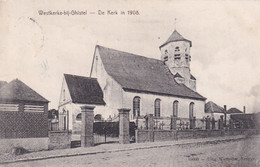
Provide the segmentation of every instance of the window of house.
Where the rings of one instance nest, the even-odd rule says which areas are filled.
[[[165,54],[168,54],[168,50],[165,50]]]
[[[175,52],[179,52],[180,50],[181,49],[177,46],[176,48],[175,46]]]
[[[82,119],[82,114],[80,112],[76,117],[76,121],[81,121]]]
[[[97,121],[102,121],[102,115],[101,114],[97,114],[94,116],[94,120]]]
[[[133,116],[135,119],[136,116],[140,116],[140,97],[136,96],[135,98],[134,96],[133,103]]]
[[[189,106],[189,117],[191,120],[194,116],[194,103],[192,101]]]
[[[161,100],[160,99],[156,99],[155,101],[154,108],[154,116],[156,117],[160,117],[160,111],[161,105],[160,107]]]
[[[63,101],[65,101],[65,89],[63,89]]]
[[[173,102],[173,115],[174,117],[178,117],[178,104],[179,102],[177,100]]]

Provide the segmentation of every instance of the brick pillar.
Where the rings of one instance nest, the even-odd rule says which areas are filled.
[[[153,142],[154,140],[154,123],[153,114],[148,114],[146,117],[147,126],[148,132],[148,138],[149,142]]]
[[[177,128],[177,117],[176,116],[172,116],[171,119],[171,128],[172,130],[176,130]]]
[[[153,114],[148,114],[147,117],[147,126],[148,130],[154,130],[154,125]]]
[[[82,106],[81,109],[82,116],[81,135],[81,147],[86,147],[93,146],[94,144],[93,124],[94,122],[94,106]]]
[[[119,113],[119,143],[122,144],[128,144],[130,143],[129,126],[129,115],[130,109],[126,109],[122,108],[123,109],[118,109]]]

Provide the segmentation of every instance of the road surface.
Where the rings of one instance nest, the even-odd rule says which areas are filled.
[[[17,167],[26,166],[75,166],[99,167],[97,166],[114,167],[120,166],[129,167],[165,167],[176,167],[180,166],[184,167],[201,166],[221,166],[225,167],[234,166],[249,167],[260,166],[260,136],[253,136],[255,137],[244,140],[228,142],[224,142],[212,144],[196,144],[181,146],[176,146],[156,148],[136,150],[127,151],[110,153],[102,153],[98,154],[81,156],[61,158],[43,160],[27,162],[14,163],[3,165],[6,166],[13,166]]]

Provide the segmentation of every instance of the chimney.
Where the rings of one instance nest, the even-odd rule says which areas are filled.
[[[243,106],[243,111],[245,115],[246,112],[246,108],[247,107]]]
[[[224,110],[226,113],[226,105],[224,105]]]

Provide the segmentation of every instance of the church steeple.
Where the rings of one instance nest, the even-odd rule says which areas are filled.
[[[191,41],[186,39],[178,32],[176,31],[178,30],[174,30],[174,31],[171,35],[166,42],[163,42],[165,43],[160,46],[160,50],[161,48],[162,47],[166,45],[171,42],[184,41],[188,41],[186,42],[190,43],[190,47],[192,47],[192,42]]]
[[[167,65],[173,75],[179,74],[184,78],[181,80],[175,80],[179,83],[185,84],[188,87],[194,90],[196,90],[196,80],[195,80],[191,77],[190,70],[190,64],[191,58],[190,53],[190,49],[192,46],[192,42],[189,40],[183,37],[180,33],[175,30],[173,32],[166,42],[165,42],[159,47],[161,51],[162,56],[161,57],[162,61]]]

